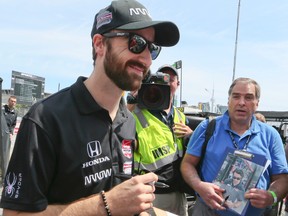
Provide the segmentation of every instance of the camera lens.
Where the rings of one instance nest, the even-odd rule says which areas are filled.
[[[144,108],[152,110],[163,110],[168,108],[169,107],[170,99],[170,86],[165,84],[149,83],[142,83],[141,87],[138,93],[138,107],[140,108]]]
[[[159,86],[153,85],[148,88],[147,87],[143,93],[143,104],[144,104],[149,107],[157,108],[158,105],[163,103],[163,91]]]

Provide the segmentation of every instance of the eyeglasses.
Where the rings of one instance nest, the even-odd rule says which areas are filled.
[[[119,37],[127,37],[129,38],[128,43],[128,47],[131,52],[135,54],[139,54],[143,52],[147,46],[150,52],[152,60],[155,60],[158,56],[161,50],[161,47],[156,45],[155,44],[148,41],[144,38],[143,37],[133,33],[123,32],[111,32],[103,34],[103,36],[108,38]]]
[[[240,180],[241,180],[241,177],[237,177],[233,176],[233,179]]]

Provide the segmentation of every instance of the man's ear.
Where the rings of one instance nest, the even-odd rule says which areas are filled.
[[[181,85],[180,84],[180,81],[177,81],[177,86]]]
[[[104,48],[103,36],[99,34],[95,34],[93,37],[93,43],[94,49],[98,57],[98,55],[103,55],[103,49],[104,51],[103,47]]]

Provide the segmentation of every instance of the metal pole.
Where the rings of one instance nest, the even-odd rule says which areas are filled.
[[[181,81],[180,82],[180,107],[182,107],[182,60],[180,60],[176,62],[172,65],[176,68],[177,72],[179,68],[180,69],[181,68],[180,75],[180,77],[181,75],[180,80],[179,79],[179,73],[178,76],[178,81]]]
[[[215,100],[214,95],[214,81],[213,83],[213,87],[211,101],[211,110],[213,114],[214,112],[214,104]]]
[[[236,32],[235,46],[234,55],[234,60],[233,69],[233,73],[232,82],[233,82],[235,78],[236,62],[237,49],[238,39],[238,31],[239,25],[240,9],[240,1],[242,0],[239,0],[238,7],[237,19]]]

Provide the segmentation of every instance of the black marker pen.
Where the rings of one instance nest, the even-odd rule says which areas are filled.
[[[120,173],[118,173],[114,175],[115,177],[120,179],[123,180],[127,180],[133,177],[134,176],[131,176],[126,174]],[[167,188],[170,186],[162,182],[151,182],[148,184],[153,185],[158,188]]]
[[[225,197],[225,200],[224,198],[221,204],[222,207],[228,199],[229,197],[229,195]]]

